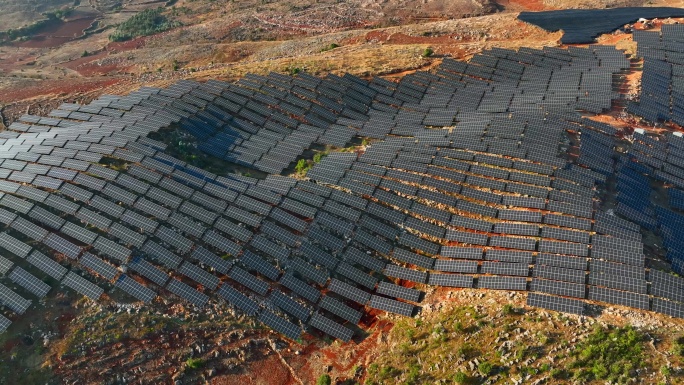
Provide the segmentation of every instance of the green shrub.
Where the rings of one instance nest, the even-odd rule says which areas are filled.
[[[311,165],[304,159],[300,159],[297,163],[295,167],[295,169],[296,173],[304,175],[311,167]]]
[[[462,385],[469,383],[469,378],[464,372],[460,371],[454,375],[453,381],[457,384]]]
[[[671,375],[671,370],[667,365],[663,365],[662,367],[661,365],[660,371],[663,376],[667,377]]]
[[[594,380],[607,381],[614,383],[625,383],[634,376],[635,370],[641,366],[643,359],[643,336],[631,326],[621,328],[607,329],[598,327],[584,340],[577,344],[571,355],[574,359],[570,364],[570,368],[575,370],[573,377],[578,380],[589,382]]]
[[[417,364],[414,364],[410,365],[409,370],[407,375],[407,379],[406,383],[409,384],[418,384],[419,382],[420,368]]]
[[[326,153],[318,152],[313,157],[313,161],[314,163],[318,163],[327,155]]]
[[[168,19],[162,12],[162,7],[155,9],[148,9],[136,14],[124,22],[118,25],[115,31],[108,37],[112,41],[119,42],[133,39],[137,37],[150,35],[158,33],[180,26],[179,22]]]
[[[321,52],[325,52],[326,51],[332,50],[339,47],[339,45],[334,43],[331,43],[331,44],[327,46],[322,49],[321,48]]]
[[[381,380],[389,378],[395,375],[396,373],[396,369],[391,366],[384,366],[380,371],[379,376]]]
[[[490,375],[493,371],[494,368],[492,364],[486,361],[482,361],[478,366],[478,370],[480,374],[486,377]]]
[[[678,337],[673,343],[671,350],[672,354],[676,355],[681,357],[684,356],[684,337]]]
[[[198,359],[193,358],[189,358],[186,362],[186,366],[191,369],[196,369],[200,368],[204,365],[204,361],[202,359],[196,358]]]
[[[426,57],[425,58],[432,56],[434,52],[431,48],[430,49],[429,47],[425,49],[422,55],[422,57]]]
[[[327,374],[323,374],[317,379],[316,384],[317,385],[330,385],[331,383],[331,377]]]
[[[502,309],[502,311],[504,315],[508,315],[512,313],[513,313],[513,306],[510,304],[505,304]]]

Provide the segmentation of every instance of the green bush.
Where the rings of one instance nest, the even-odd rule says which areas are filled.
[[[469,378],[464,372],[460,371],[454,375],[453,381],[457,384],[462,385],[469,383]]]
[[[673,343],[671,350],[672,354],[676,355],[681,357],[684,356],[684,337],[678,337]]]
[[[575,370],[573,377],[577,380],[587,382],[595,380],[617,383],[625,383],[634,376],[635,370],[641,366],[643,359],[643,336],[631,326],[621,328],[607,329],[598,327],[584,340],[578,344],[571,354],[574,359],[570,364],[570,368]]]
[[[318,152],[313,157],[313,162],[315,163],[319,163],[322,159],[323,158],[328,155],[326,153]]]
[[[163,8],[148,9],[136,14],[124,22],[118,25],[117,29],[109,37],[110,41],[120,42],[130,40],[137,37],[150,35],[158,33],[180,26],[179,22],[168,19],[162,12]]]
[[[317,380],[316,385],[330,385],[331,383],[331,377],[327,374],[322,374]]]
[[[410,385],[411,384],[418,384],[419,382],[420,368],[417,364],[414,364],[410,365],[409,370],[407,375],[407,379],[406,383]]]
[[[311,165],[304,159],[300,159],[297,163],[295,167],[295,169],[296,173],[304,175],[311,167]]]
[[[186,366],[191,369],[196,369],[200,368],[204,365],[204,361],[198,358],[197,359],[191,358],[189,358],[186,362]]]
[[[428,57],[432,56],[434,52],[431,48],[426,48],[423,53],[422,56],[427,58]]]
[[[486,377],[490,375],[493,371],[494,368],[492,364],[486,361],[482,361],[478,366],[478,370],[480,374]]]
[[[505,304],[502,309],[502,311],[504,315],[508,315],[512,313],[513,313],[513,306],[510,304]]]
[[[327,51],[332,50],[339,47],[339,45],[334,43],[331,43],[331,44],[325,47],[320,51],[323,52]]]

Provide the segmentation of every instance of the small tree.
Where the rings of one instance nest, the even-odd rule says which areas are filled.
[[[464,372],[460,371],[454,375],[453,381],[457,384],[462,385],[463,385],[468,383],[469,379],[468,377]]]
[[[89,52],[86,50],[84,50],[81,56],[81,57],[85,57],[89,56]]]
[[[187,367],[191,369],[196,369],[200,368],[204,365],[204,361],[200,359],[197,359],[189,358],[186,362]]]
[[[422,55],[422,56],[427,58],[428,57],[432,56],[434,52],[430,47],[429,47],[425,49]]]
[[[317,380],[316,385],[331,385],[331,377],[327,374],[322,374]]]
[[[305,172],[307,170],[308,166],[308,165],[305,159],[300,159],[297,163],[295,167],[295,171],[300,174]]]
[[[486,377],[490,375],[492,373],[493,369],[493,365],[486,361],[484,361],[478,365],[478,370],[480,374]]]

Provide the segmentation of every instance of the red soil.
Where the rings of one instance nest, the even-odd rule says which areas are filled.
[[[122,79],[112,79],[102,80],[88,79],[84,80],[72,79],[66,80],[44,80],[35,85],[19,89],[9,89],[0,90],[0,102],[7,103],[11,103],[18,100],[22,100],[34,97],[40,95],[69,95],[88,92],[99,89],[105,88],[119,83]]]
[[[51,48],[59,46],[83,35],[84,31],[94,22],[95,17],[86,17],[78,19],[70,20],[66,22],[59,21],[51,24],[43,28],[30,39],[25,41],[12,44],[17,47],[30,48]]]
[[[230,385],[234,384],[249,385],[269,384],[276,385],[288,385],[297,384],[288,370],[276,355],[270,355],[254,363],[250,364],[243,373],[231,375],[222,375],[211,380],[211,385]]]

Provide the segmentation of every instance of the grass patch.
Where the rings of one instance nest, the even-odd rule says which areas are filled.
[[[133,16],[119,25],[113,33],[109,35],[109,40],[117,42],[126,41],[138,37],[151,35],[162,32],[180,26],[179,22],[170,19],[162,14],[163,8],[147,9]]]
[[[331,45],[325,46],[322,50],[321,48],[321,52],[324,52],[332,50],[339,47],[339,45],[334,43],[329,44]]]
[[[571,354],[573,359],[569,367],[574,370],[573,377],[580,382],[587,382],[596,380],[622,384],[635,377],[636,369],[640,368],[643,362],[643,335],[630,326],[606,329],[599,326],[584,340],[579,343]]]
[[[190,369],[198,369],[204,366],[205,362],[201,359],[197,358],[189,358],[186,362],[186,366]]]

